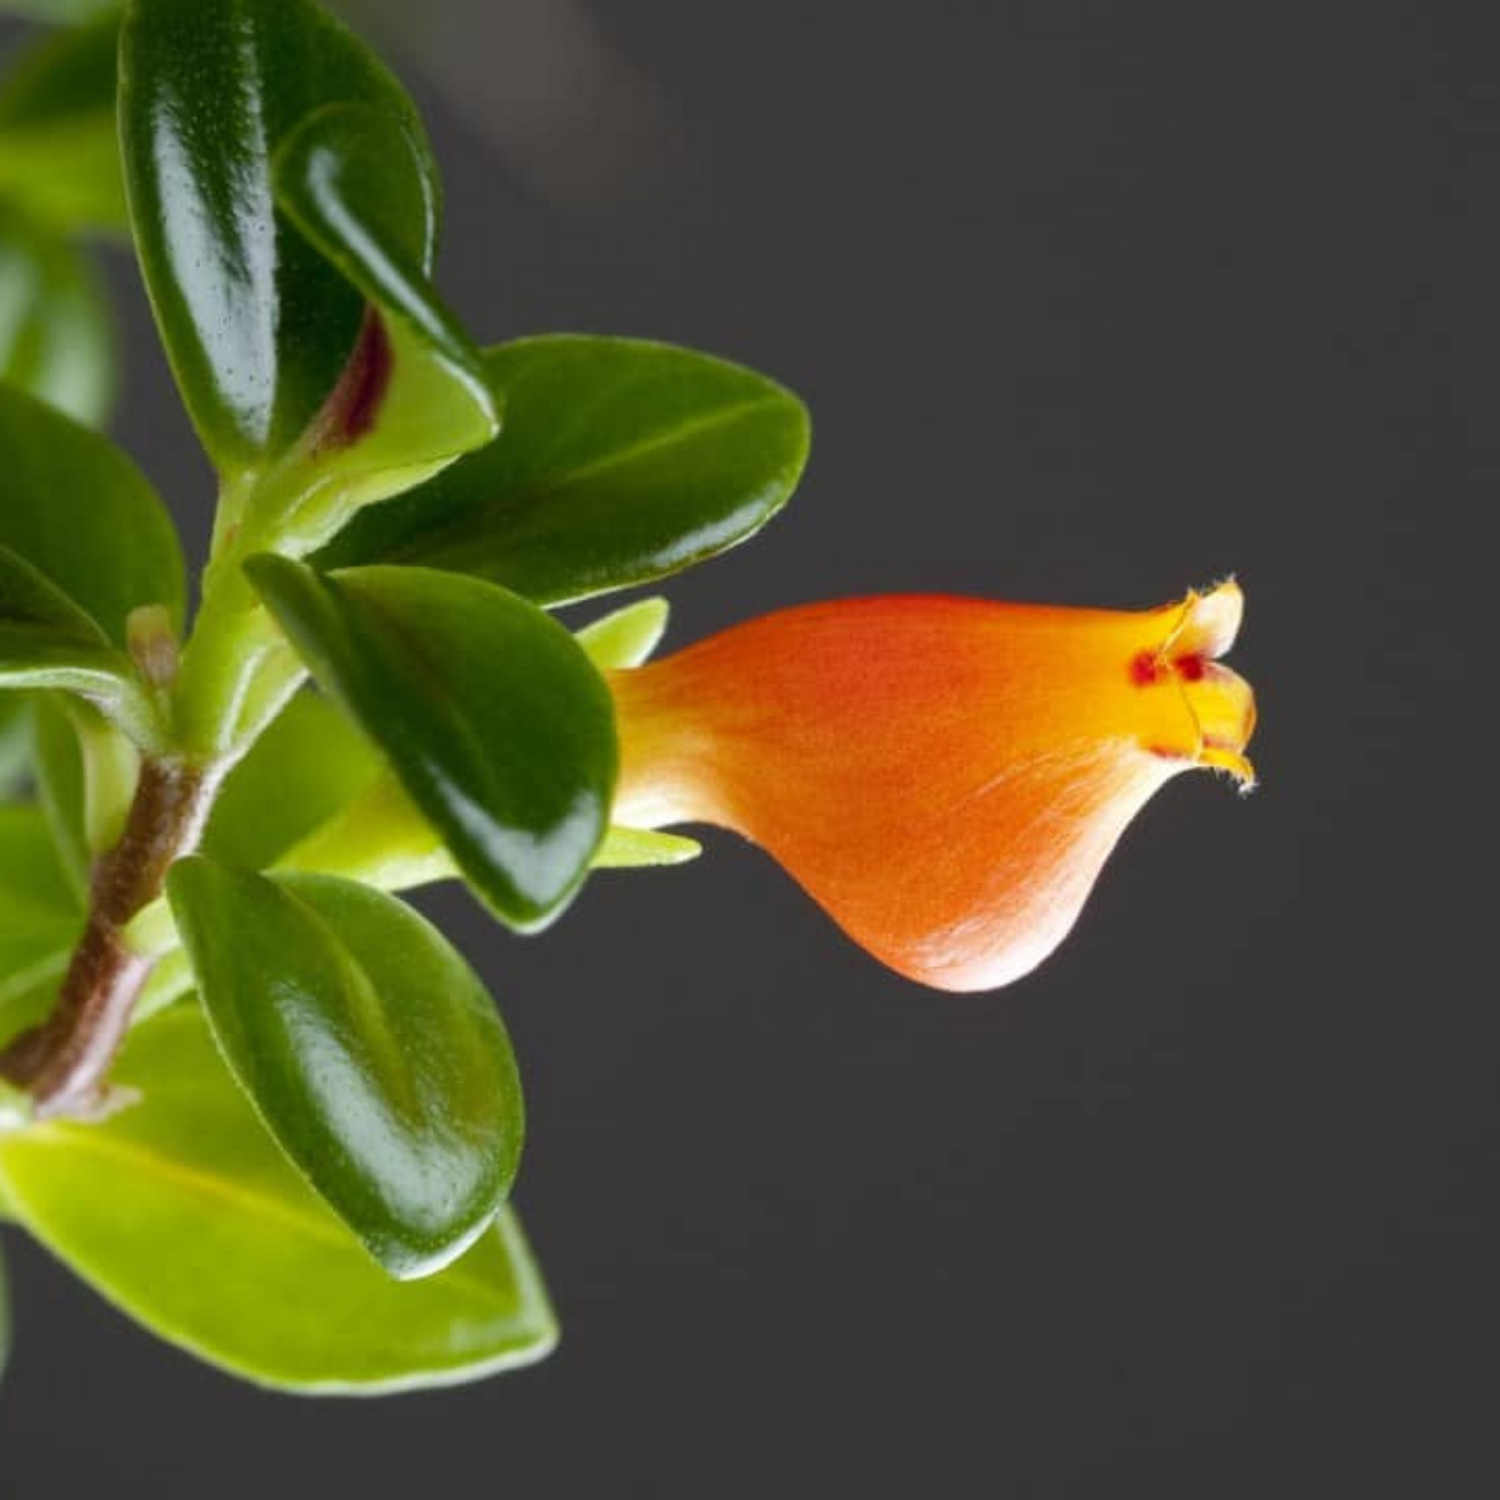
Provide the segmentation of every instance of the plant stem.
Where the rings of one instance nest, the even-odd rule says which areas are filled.
[[[122,837],[95,867],[88,921],[49,1018],[17,1037],[0,1054],[0,1077],[31,1094],[38,1117],[95,1113],[102,1103],[105,1076],[127,1032],[134,1004],[154,965],[154,959],[131,951],[122,930],[137,913],[160,895],[169,865],[195,848],[219,779],[213,772],[177,760],[145,759]]]

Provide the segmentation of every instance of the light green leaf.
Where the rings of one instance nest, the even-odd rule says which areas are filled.
[[[522,930],[535,930],[555,916],[577,890],[604,836],[618,766],[611,698],[599,674],[568,632],[549,616],[506,591],[473,579],[418,569],[369,568],[327,577],[286,559],[262,555],[246,565],[255,585],[323,687],[344,704],[383,751],[411,799],[439,832],[466,878],[504,921]]]
[[[13,693],[0,694],[0,802],[16,794],[28,777],[30,765],[30,732],[28,700],[21,695]]]
[[[116,94],[119,21],[117,12],[42,38],[13,63],[0,87],[0,192],[37,219],[63,231],[124,231],[128,226],[116,125]]]
[[[665,632],[669,617],[669,602],[659,596],[638,601],[613,612],[577,631],[574,636],[600,671],[630,668],[643,664],[655,650]]]
[[[84,915],[80,896],[60,861],[45,815],[35,804],[0,805],[0,1045],[45,1016],[83,928]]]
[[[540,604],[558,604],[644,583],[687,568],[748,538],[788,500],[805,465],[810,435],[806,409],[790,392],[750,370],[683,349],[648,342],[568,335],[527,339],[490,350],[486,357],[491,387],[505,403],[506,429],[491,445],[462,459],[410,494],[361,512],[315,561],[327,568],[394,562],[468,573],[499,583]]]
[[[375,780],[384,765],[377,751],[344,713],[315,692],[299,692],[229,775],[214,805],[203,841],[203,851],[223,863],[250,869],[268,868],[286,851],[328,821]]]
[[[0,1139],[0,1186],[22,1224],[78,1273],[154,1332],[218,1366],[263,1384],[310,1393],[371,1394],[473,1380],[537,1360],[555,1344],[555,1324],[539,1277],[516,1221],[503,1209],[494,1229],[448,1270],[419,1282],[397,1282],[386,1275],[283,1157],[219,1058],[199,1007],[184,1004],[136,1029],[116,1071],[119,1083],[141,1091],[143,1102],[95,1125],[48,1122]]]
[[[484,986],[436,929],[393,897],[328,875],[268,877],[224,867],[200,856],[178,862],[169,878],[170,898],[212,1027],[232,1071],[285,1152],[390,1273],[403,1279],[427,1276],[454,1261],[491,1223],[515,1176],[524,1132],[520,1081],[506,1035]]]
[[[113,846],[121,834],[136,782],[140,758],[128,740],[86,703],[53,693],[33,695],[32,722],[33,763],[39,800],[49,822],[60,858],[79,893],[87,890],[93,858]]]
[[[395,774],[388,771],[377,778],[335,815],[282,855],[278,868],[289,871],[320,872],[338,875],[387,891],[401,891],[461,876],[441,836],[413,803]]]
[[[0,206],[0,378],[88,425],[103,426],[115,391],[115,340],[113,318],[95,268],[76,248],[8,208]]]
[[[425,185],[436,179],[417,112],[393,78],[363,44],[310,0],[131,0],[122,37],[121,142],[138,254],[178,384],[205,445],[222,471],[238,474],[286,451],[324,406],[355,348],[365,307],[360,291],[276,208],[272,161],[278,149],[312,112],[335,103],[362,103],[393,116],[411,140]],[[408,157],[390,162],[393,174],[411,170]]]
[[[180,626],[185,590],[181,549],[168,512],[129,458],[105,439],[22,392],[0,385],[0,545],[16,553],[95,619],[117,646],[127,645],[127,616],[140,605],[161,604],[167,608],[174,626]]]
[[[684,836],[646,829],[636,829],[613,824],[594,862],[595,869],[611,869],[669,867],[692,861],[702,853],[702,846],[695,840]]]
[[[462,876],[440,835],[414,805],[395,776],[386,773],[374,781],[334,817],[285,853],[277,864],[279,869],[337,874],[388,891],[401,891]],[[678,835],[611,825],[591,864],[594,869],[661,867],[685,863],[701,854],[701,846],[694,840]]]

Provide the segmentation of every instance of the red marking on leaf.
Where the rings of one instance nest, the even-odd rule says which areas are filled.
[[[386,327],[378,311],[367,306],[359,335],[346,366],[315,423],[314,452],[348,447],[373,430],[389,387],[394,367],[394,353]]]

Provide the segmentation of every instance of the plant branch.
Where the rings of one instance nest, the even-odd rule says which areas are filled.
[[[168,868],[196,845],[218,781],[215,775],[177,760],[145,759],[122,838],[95,868],[88,920],[50,1017],[14,1039],[0,1054],[0,1077],[31,1094],[38,1117],[92,1113],[101,1106],[105,1076],[127,1032],[134,1005],[156,961],[131,950],[122,931],[135,915],[160,895]]]

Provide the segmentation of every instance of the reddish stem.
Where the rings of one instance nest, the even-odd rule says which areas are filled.
[[[178,762],[148,759],[144,763],[121,841],[95,867],[88,921],[49,1018],[16,1037],[0,1054],[0,1076],[32,1096],[38,1117],[91,1112],[102,1102],[105,1077],[126,1034],[134,1006],[155,962],[131,951],[122,934],[127,923],[160,894],[170,865],[195,847],[213,796],[213,777]]]

